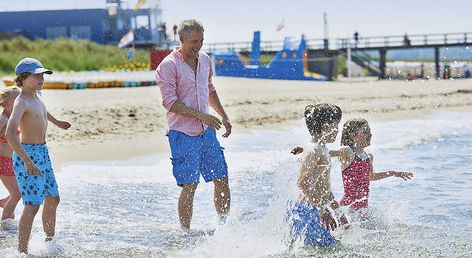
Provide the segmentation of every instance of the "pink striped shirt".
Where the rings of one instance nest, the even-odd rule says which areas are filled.
[[[178,49],[174,49],[160,64],[156,70],[156,80],[160,89],[162,97],[162,104],[167,110],[167,117],[169,129],[179,131],[191,136],[201,135],[208,126],[204,124],[198,119],[191,117],[179,115],[170,111],[172,106],[176,100],[182,101],[185,105],[189,107],[205,113],[209,113],[209,94],[215,91],[212,81],[213,72],[210,57],[204,52],[199,53],[197,68],[195,74],[190,66],[186,63]]]

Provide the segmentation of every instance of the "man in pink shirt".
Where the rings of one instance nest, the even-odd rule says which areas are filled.
[[[182,44],[163,60],[156,70],[156,77],[163,99],[162,104],[167,110],[167,117],[169,128],[168,134],[172,157],[173,173],[178,185],[182,187],[178,203],[178,211],[181,229],[190,229],[190,224],[193,212],[193,200],[201,174],[206,182],[214,181],[214,201],[217,212],[223,222],[230,209],[230,196],[227,166],[222,148],[216,137],[216,131],[223,125],[227,131],[222,136],[226,139],[231,133],[231,125],[212,83],[213,72],[210,57],[205,53],[200,51],[203,44],[203,35],[204,29],[200,22],[193,20],[183,20],[178,28],[179,39]],[[209,105],[220,115],[221,119],[209,114]]]

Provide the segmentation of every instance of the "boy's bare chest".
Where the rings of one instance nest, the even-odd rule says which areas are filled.
[[[38,101],[31,101],[33,102],[29,103],[27,111],[25,114],[26,116],[27,114],[30,118],[37,119],[47,119],[47,111],[45,106],[42,102]]]

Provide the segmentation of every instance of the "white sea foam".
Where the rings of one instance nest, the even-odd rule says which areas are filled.
[[[374,217],[383,227],[355,224],[349,229],[335,234],[342,244],[330,251],[305,248],[298,242],[291,246],[285,214],[287,203],[297,199],[296,181],[298,173],[298,157],[289,153],[292,148],[310,141],[301,120],[294,127],[271,131],[259,131],[233,135],[228,139],[221,140],[230,170],[230,183],[232,199],[232,210],[225,225],[219,225],[213,205],[213,184],[200,184],[195,197],[191,233],[183,233],[178,228],[176,205],[180,189],[176,186],[172,175],[169,154],[158,154],[131,160],[67,164],[56,174],[61,193],[61,203],[58,210],[57,235],[55,243],[44,243],[44,236],[38,213],[33,229],[30,250],[36,256],[92,257],[113,256],[153,257],[157,256],[186,257],[251,257],[317,255],[329,256],[358,255],[389,257],[401,254],[405,256],[466,256],[472,252],[470,230],[472,218],[470,170],[472,172],[472,116],[467,113],[442,112],[424,118],[382,122],[371,122],[373,136],[372,145],[369,149],[375,156],[374,168],[378,169],[391,168],[414,172],[414,177],[409,183],[395,177],[372,183],[369,201]],[[16,257],[16,233],[0,232],[0,256]],[[342,196],[342,183],[338,163],[334,162],[332,174],[332,189],[337,200]],[[22,205],[15,211],[18,219],[21,213]],[[340,142],[334,142],[328,148],[336,148]],[[2,187],[0,194],[6,194]]]

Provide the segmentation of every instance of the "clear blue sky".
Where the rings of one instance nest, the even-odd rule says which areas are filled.
[[[235,41],[251,41],[253,30],[260,30],[262,34],[262,40],[281,40],[286,36],[293,36],[297,37],[303,33],[309,38],[323,38],[323,12],[328,13],[328,25],[330,38],[351,36],[357,30],[361,36],[372,36],[439,33],[466,32],[472,32],[472,0],[454,0],[442,1],[420,0],[362,0],[358,1],[344,0],[291,0],[240,0],[236,1],[222,0],[161,0],[163,19],[167,24],[168,29],[183,19],[194,18],[201,20],[205,27],[205,41],[209,43]],[[0,11],[8,11],[31,10],[104,8],[106,0],[0,0]],[[137,0],[125,0],[123,5],[132,8]],[[276,27],[284,19],[285,29],[280,32],[276,32]]]

